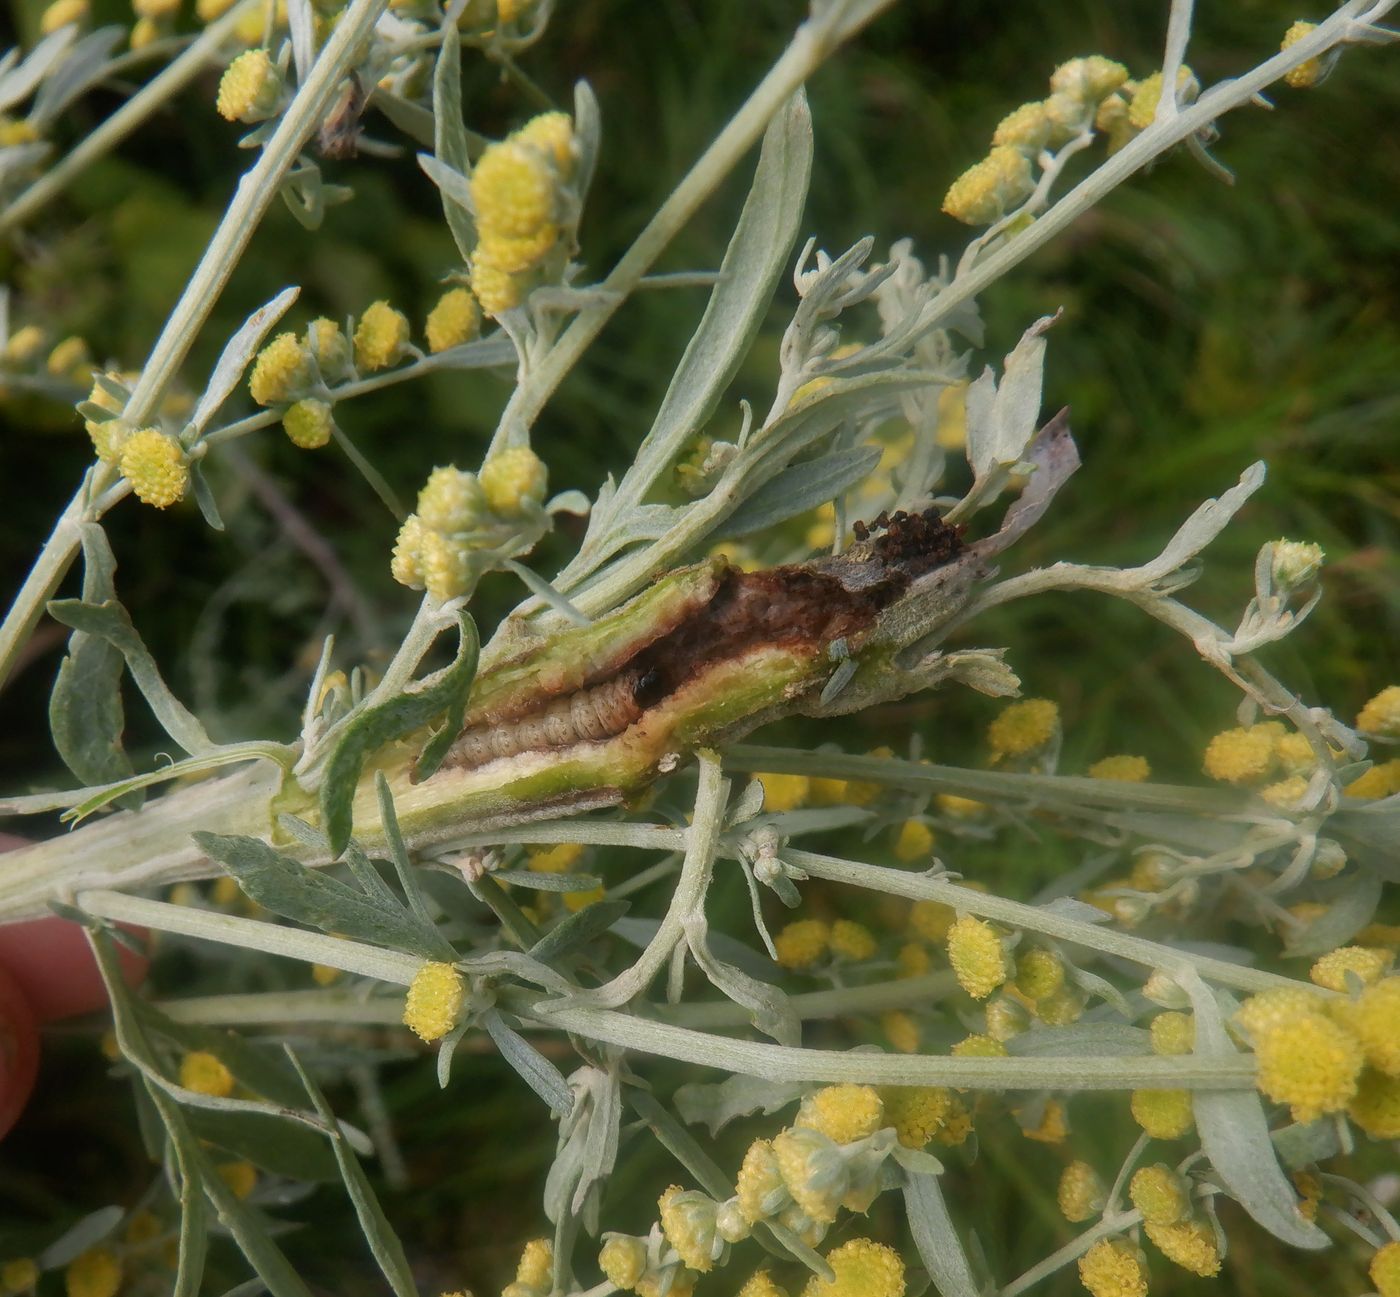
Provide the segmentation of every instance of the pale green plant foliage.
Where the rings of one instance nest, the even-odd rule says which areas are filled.
[[[1264,670],[1254,652],[1293,631],[1317,601],[1316,571],[1267,546],[1237,629],[1217,626],[1181,600],[1207,549],[1264,479],[1260,464],[1195,512],[1154,560],[1126,570],[1062,563],[997,579],[988,564],[1039,519],[1078,461],[1063,418],[1040,427],[1042,374],[1053,319],[1033,322],[1002,365],[969,379],[967,346],[982,343],[976,296],[1107,192],[1179,142],[1203,153],[1214,122],[1305,60],[1387,37],[1384,2],[1346,4],[1291,48],[1181,104],[1165,95],[1153,122],[1064,196],[1053,196],[1066,161],[1094,141],[1090,130],[1041,158],[1033,193],[933,274],[904,240],[880,260],[870,239],[834,256],[807,245],[795,259],[814,142],[802,82],[886,5],[876,0],[825,0],[612,271],[592,285],[573,266],[500,317],[496,333],[428,357],[411,348],[387,373],[313,373],[307,393],[333,406],[439,368],[515,367],[516,382],[487,455],[528,444],[536,416],[685,220],[762,138],[754,179],[719,272],[671,282],[711,284],[710,299],[631,466],[589,499],[557,499],[509,544],[482,553],[470,585],[492,566],[518,573],[532,592],[480,647],[469,601],[427,599],[378,683],[333,674],[330,642],[313,676],[297,742],[218,745],[171,691],[119,597],[102,518],[130,489],[110,464],[92,466],[4,622],[0,670],[7,670],[44,607],[73,631],[51,706],[56,747],[82,786],[0,803],[12,815],[60,809],[76,820],[127,807],[6,859],[0,917],[15,920],[53,907],[87,921],[113,1000],[118,1042],[163,1176],[146,1201],[178,1222],[178,1294],[200,1291],[208,1232],[218,1221],[272,1293],[306,1293],[264,1213],[295,1198],[297,1180],[343,1179],[376,1263],[396,1293],[415,1292],[407,1259],[356,1158],[377,1153],[392,1180],[400,1163],[367,1057],[353,1064],[314,1043],[284,1058],[221,1027],[395,1022],[424,960],[453,965],[466,980],[458,1022],[438,1046],[441,1084],[466,1033],[482,1031],[560,1122],[542,1208],[553,1229],[553,1291],[601,1293],[587,1241],[606,1226],[605,1191],[634,1113],[712,1201],[710,1257],[746,1246],[717,1225],[736,1186],[688,1128],[783,1111],[822,1084],[1009,1091],[1043,1114],[1048,1096],[1079,1090],[1182,1089],[1192,1092],[1197,1139],[1178,1165],[1204,1220],[1223,1193],[1286,1244],[1326,1247],[1285,1175],[1350,1147],[1344,1118],[1289,1125],[1260,1098],[1253,1063],[1227,1025],[1243,995],[1301,985],[1253,965],[1272,948],[1264,927],[1323,864],[1345,856],[1308,925],[1287,928],[1289,953],[1319,954],[1345,944],[1369,922],[1400,861],[1400,803],[1345,803],[1340,791],[1366,767],[1367,743]],[[692,792],[688,829],[629,813],[559,816],[559,806],[616,806],[610,767],[581,771],[577,787],[486,813],[474,802],[521,777],[514,756],[462,777],[432,779],[478,685],[528,649],[544,671],[566,664],[590,629],[645,643],[649,605],[633,598],[716,543],[742,538],[773,564],[802,557],[792,520],[831,503],[837,555],[850,516],[933,504],[985,538],[913,581],[858,644],[830,643],[822,672],[780,703],[751,709],[645,772]],[[1126,600],[1173,629],[1242,691],[1241,719],[1284,718],[1312,747],[1307,788],[1284,810],[1242,791],[1086,779],[1057,772],[1055,745],[990,770],[737,743],[744,731],[785,710],[832,716],[943,683],[1009,696],[1020,686],[1001,649],[944,651],[946,635],[1011,599],[1071,588]],[[305,145],[353,70],[422,155],[464,262],[476,247],[470,170],[484,143],[462,121],[458,61],[466,44],[507,66],[540,34],[547,4],[516,27],[482,24],[465,38],[439,15],[353,0],[321,51],[306,0],[292,0],[283,62],[293,88],[278,114],[244,139],[259,154],[134,385],[106,384],[121,413],[85,402],[84,418],[149,423],[265,208],[279,192],[310,226],[341,193],[324,187]],[[949,907],[1058,952],[1088,1011],[1069,1027],[1032,1020],[1003,1057],[804,1048],[803,1021],[911,1009],[977,1015],[950,972],[829,971],[829,989],[794,993],[776,979],[765,892],[791,908],[813,878]],[[851,1184],[901,1191],[921,1264],[944,1297],[1019,1292],[1142,1221],[1124,1189],[1148,1139],[1130,1150],[1102,1209],[1080,1236],[1019,1278],[983,1259],[941,1192],[937,1159],[896,1142],[888,1125],[838,1153]],[[1083,841],[1085,864],[1024,903],[961,887],[942,861],[921,872],[829,856],[798,844],[836,828],[884,829],[930,819],[950,834],[946,866],[956,868],[959,834],[985,835],[1038,818]],[[357,985],[145,1004],[113,972],[113,921],[344,970]],[[1260,949],[1209,954],[1124,932],[1074,895],[1099,884],[1112,861],[1146,849],[1170,863],[1162,887],[1110,889],[1120,916],[1185,909],[1231,886],[1249,893],[1261,919]],[[0,229],[20,221],[199,69],[227,30],[220,19],[99,132],[49,168],[42,143],[0,152]],[[231,337],[176,437],[207,521],[222,525],[200,461],[278,421],[277,409],[219,422],[259,348],[295,302],[289,288]],[[61,31],[0,66],[0,110],[28,101],[36,128],[112,69],[112,36]],[[795,297],[766,414],[727,408],[725,395],[790,267]],[[526,868],[525,843],[641,848],[656,860],[627,880]],[[121,750],[121,677],[128,676],[185,758],[139,773]],[[858,805],[766,810],[758,772],[857,782],[878,789]],[[1147,976],[1195,1013],[1192,1052],[1158,1058],[1147,1044]],[[575,102],[574,222],[607,158],[598,104],[581,84]],[[228,872],[265,917],[146,898],[152,887]],[[519,564],[561,507],[590,514],[578,552],[549,580]],[[970,489],[948,497],[940,395],[965,383]],[[751,890],[755,935],[711,932],[706,897],[732,863]],[[778,1258],[826,1275],[813,1226],[775,1217],[754,1226],[758,1244]],[[1336,1217],[1376,1247],[1400,1228],[1359,1186],[1344,1182]],[[643,1084],[649,1055],[731,1074],[683,1088],[672,1111]],[[109,1238],[123,1219],[114,1207],[89,1216],[39,1257],[51,1269]],[[215,1054],[242,1087],[238,1095],[207,1095],[179,1083],[179,1057],[193,1049]],[[366,1134],[332,1116],[320,1082],[350,1076],[366,1095]],[[268,1186],[245,1203],[218,1174],[210,1144],[262,1167]],[[649,1274],[682,1284],[674,1237],[654,1227],[644,1246]],[[566,1033],[589,1051],[567,1078],[529,1039]],[[383,753],[397,739],[432,736],[414,787]],[[1170,85],[1190,37],[1190,5],[1174,4],[1163,57]],[[937,795],[977,799],[996,819],[963,825],[939,812]],[[150,785],[231,765],[243,768],[140,805]],[[442,633],[459,637],[454,663],[421,680],[418,668]],[[898,419],[908,448],[893,472],[881,468],[879,432]],[[652,883],[668,894],[659,918],[632,914],[633,896]],[[79,553],[85,575],[80,599],[48,600]],[[693,965],[718,996],[684,1001],[684,973]],[[604,897],[569,913],[551,902],[603,886]],[[684,464],[688,501],[656,499]],[[686,459],[704,429],[716,430],[699,465]],[[431,96],[409,89],[431,67]]]

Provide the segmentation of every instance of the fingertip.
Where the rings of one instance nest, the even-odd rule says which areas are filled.
[[[106,988],[82,925],[53,915],[0,927],[0,963],[19,986],[39,1022],[44,1023],[95,1011],[107,1006]],[[115,948],[125,981],[133,986],[143,980],[149,964],[148,958],[117,942]],[[142,929],[126,928],[142,940],[147,935]]]

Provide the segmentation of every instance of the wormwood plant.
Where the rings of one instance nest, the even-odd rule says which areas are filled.
[[[199,4],[202,35],[179,36],[169,6],[142,1],[125,55],[114,27],[82,35],[82,0],[56,0],[37,45],[1,70],[0,229],[15,230],[213,60],[225,63],[215,108],[248,131],[251,166],[144,364],[95,368],[79,339],[50,344],[36,321],[7,330],[4,384],[73,401],[97,453],[4,620],[0,668],[7,673],[45,612],[71,632],[49,706],[55,747],[80,786],[13,796],[8,815],[61,813],[70,829],[7,856],[0,872],[0,918],[15,922],[53,910],[85,923],[113,1003],[115,1066],[130,1080],[156,1177],[135,1209],[106,1208],[0,1270],[6,1292],[34,1292],[62,1269],[70,1295],[205,1290],[210,1242],[231,1238],[256,1276],[235,1291],[309,1292],[279,1218],[316,1180],[343,1179],[373,1262],[395,1293],[418,1292],[412,1265],[358,1160],[377,1154],[391,1182],[403,1173],[374,1079],[382,1055],[336,1047],[346,1026],[402,1023],[433,1046],[443,1087],[472,1066],[461,1047],[498,1050],[559,1128],[539,1210],[521,1204],[521,1261],[504,1295],[741,1292],[747,1297],[1018,1294],[1072,1268],[1095,1297],[1145,1293],[1150,1272],[1219,1273],[1229,1245],[1219,1217],[1297,1248],[1353,1247],[1382,1297],[1400,1293],[1400,1225],[1364,1185],[1328,1170],[1361,1141],[1400,1139],[1400,929],[1376,920],[1400,865],[1400,685],[1383,689],[1350,726],[1267,671],[1258,651],[1294,632],[1319,600],[1320,547],[1283,538],[1262,547],[1238,625],[1218,626],[1184,599],[1210,545],[1265,479],[1257,463],[1191,513],[1157,556],[1130,568],[1018,565],[1016,547],[1079,465],[1068,414],[1042,414],[1042,371],[1056,318],[1034,320],[1002,364],[974,371],[979,295],[1110,191],[1179,146],[1211,170],[1218,121],[1279,82],[1312,86],[1350,45],[1387,42],[1389,0],[1346,4],[1234,78],[1204,87],[1187,66],[1191,4],[1172,5],[1160,69],[1131,69],[1100,53],[1050,68],[1047,97],[1008,112],[983,159],[950,183],[943,209],[977,231],[956,257],[866,239],[835,255],[800,241],[814,144],[803,82],[888,5],[886,0],[817,0],[789,45],[622,256],[600,279],[575,256],[591,183],[609,172],[605,130],[592,91],[533,116],[519,58],[550,20],[549,2]],[[423,595],[409,630],[382,671],[341,659],[327,638],[293,741],[217,743],[169,687],[121,595],[106,513],[193,500],[214,529],[223,525],[204,461],[278,425],[298,448],[339,444],[392,507],[392,492],[336,423],[337,406],[436,370],[471,367],[514,376],[493,438],[483,449],[423,438],[423,487],[384,561],[387,576]],[[1048,698],[1007,703],[964,765],[933,765],[901,734],[872,754],[743,743],[752,730],[789,715],[831,719],[933,688],[1014,697],[1023,647],[967,647],[989,609],[1058,590],[1118,598],[1174,630],[1240,693],[1239,717],[1203,753],[1207,785],[1154,783],[1142,757],[1109,754],[1082,774],[1059,769],[1060,709]],[[418,348],[406,315],[382,300],[347,322],[297,319],[295,286],[252,315],[205,376],[184,362],[263,214],[280,196],[310,228],[350,192],[323,182],[317,158],[350,154],[368,111],[416,150],[459,252]],[[710,296],[631,464],[619,478],[552,496],[535,421],[608,320],[641,288],[699,287]],[[1066,1156],[1057,1202],[1078,1233],[1019,1276],[981,1249],[943,1179],[999,1124],[1068,1148],[1070,1099],[1083,1122],[1126,1102],[1142,1134],[1107,1165]],[[230,962],[229,994],[151,1001],[116,973],[120,924],[312,966],[251,991]],[[749,194],[717,271],[651,275],[672,237],[758,144]],[[958,873],[974,848],[1054,840],[1078,863],[1018,901]],[[55,160],[45,134],[75,95],[144,60],[165,66],[94,133]],[[520,126],[497,141],[467,128],[459,86],[463,58],[491,59],[520,87]],[[646,1230],[607,1188],[621,1157],[653,1137],[676,1163]],[[775,299],[788,311],[766,411],[725,396]],[[139,771],[123,748],[122,681],[133,684],[182,757]],[[483,637],[472,609],[481,578],[504,571],[526,587],[524,600]],[[587,517],[571,559],[550,576],[528,562],[562,515]],[[366,1094],[364,1130],[334,1115],[323,1090],[350,1079]],[[731,1161],[703,1137],[743,1119],[754,1139]],[[721,932],[710,917],[745,892],[744,923]],[[694,1080],[666,1094],[663,1059],[689,1063]],[[820,1019],[845,1024],[824,1049],[803,1044]],[[1098,161],[1070,188],[1066,168],[1081,152]],[[81,593],[55,597],[76,562]],[[1273,970],[1302,957],[1307,979]]]

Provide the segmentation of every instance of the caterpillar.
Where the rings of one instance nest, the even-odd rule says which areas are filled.
[[[450,750],[444,764],[461,768],[470,768],[524,752],[571,746],[582,741],[600,741],[617,736],[638,720],[645,708],[664,695],[659,688],[661,676],[656,667],[640,671],[634,670],[566,696],[555,698],[540,710],[506,721],[465,728]]]

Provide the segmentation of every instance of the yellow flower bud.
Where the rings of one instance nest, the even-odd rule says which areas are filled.
[[[885,1123],[894,1128],[899,1142],[905,1147],[921,1149],[943,1128],[953,1111],[954,1097],[951,1090],[944,1087],[920,1087],[893,1086],[881,1088],[879,1092],[883,1105]]]
[[[342,329],[335,321],[325,317],[318,317],[307,326],[305,348],[314,360],[322,377],[329,383],[343,377],[349,372],[352,360],[352,348]]]
[[[1059,727],[1059,709],[1053,701],[1042,699],[1027,699],[1009,705],[992,721],[987,733],[988,743],[994,753],[1000,756],[1022,756],[1042,747],[1052,739]]]
[[[784,967],[799,971],[811,968],[827,953],[830,942],[830,927],[825,921],[813,919],[797,921],[786,925],[775,935],[774,942],[778,963]]]
[[[467,288],[458,286],[450,289],[442,295],[427,317],[425,331],[429,351],[435,354],[467,342],[477,336],[480,330],[481,314],[475,299]]]
[[[817,1130],[801,1125],[781,1131],[772,1142],[772,1151],[786,1188],[799,1208],[816,1223],[829,1223],[835,1220],[838,1208],[850,1185],[846,1167],[835,1142]]]
[[[946,940],[957,916],[953,908],[943,903],[930,900],[921,900],[914,903],[910,911],[908,924],[910,934],[928,942],[941,942]]]
[[[132,429],[118,417],[99,422],[93,419],[86,419],[84,426],[91,439],[99,459],[107,463],[116,463]],[[124,403],[110,392],[100,383],[95,380],[86,401],[119,417],[124,408]],[[115,371],[108,371],[103,377],[116,382],[123,382],[123,376]]]
[[[410,514],[400,528],[394,547],[391,562],[391,574],[394,580],[411,588],[422,589],[424,580],[420,557],[425,529],[416,514]]]
[[[939,1143],[949,1147],[955,1147],[964,1143],[974,1130],[974,1124],[971,1111],[955,1093],[951,1098],[948,1112],[943,1124],[935,1133],[934,1137]]]
[[[794,810],[805,802],[809,792],[809,781],[804,775],[763,773],[757,776],[762,785],[764,797],[764,810],[779,813]]]
[[[240,53],[228,66],[221,77],[216,102],[216,110],[225,120],[252,123],[274,116],[281,91],[281,80],[277,69],[266,49],[256,48]]]
[[[1184,1135],[1194,1127],[1194,1115],[1189,1092],[1183,1089],[1139,1089],[1132,1092],[1130,1102],[1132,1117],[1150,1137],[1161,1139],[1175,1139]]]
[[[1049,140],[1051,127],[1043,102],[1036,101],[1022,105],[1002,119],[996,128],[992,140],[993,146],[1007,146],[1017,149],[1030,157],[1036,156]]]
[[[1106,1189],[1098,1173],[1087,1162],[1076,1160],[1065,1167],[1058,1184],[1057,1193],[1057,1202],[1062,1215],[1072,1223],[1080,1223],[1090,1219],[1101,1211],[1106,1201]]]
[[[880,1016],[881,1029],[889,1043],[898,1053],[918,1053],[920,1046],[920,1030],[914,1018],[905,1011],[888,1011]]]
[[[951,818],[961,820],[981,818],[986,812],[987,808],[985,803],[972,799],[950,794],[938,794],[935,800],[940,811]]]
[[[1124,1239],[1099,1239],[1078,1261],[1078,1269],[1083,1286],[1095,1297],[1145,1297],[1148,1291],[1147,1272],[1140,1253]]]
[[[1400,1242],[1390,1241],[1378,1250],[1372,1259],[1368,1272],[1379,1297],[1400,1297]]]
[[[531,871],[543,873],[566,873],[584,856],[586,848],[582,844],[574,843],[560,843],[547,848],[543,847],[533,847],[528,850],[527,867]]]
[[[1388,797],[1400,791],[1400,757],[1374,766],[1349,784],[1344,791],[1346,797],[1376,799]]]
[[[353,340],[356,366],[363,371],[372,372],[389,367],[400,360],[409,341],[410,332],[407,317],[382,299],[371,304],[364,312],[357,323]]]
[[[475,475],[450,465],[434,468],[419,493],[416,512],[424,527],[444,533],[466,532],[478,528],[487,505],[485,494]]]
[[[128,38],[129,47],[133,51],[139,51],[146,48],[161,38],[165,33],[166,25],[161,20],[150,17],[140,17],[132,26]]]
[[[525,285],[522,278],[504,269],[490,257],[491,245],[482,243],[474,252],[471,263],[471,289],[484,313],[494,317],[520,305],[524,298]]]
[[[901,946],[897,956],[898,975],[902,978],[922,976],[930,971],[932,961],[928,951],[921,945],[911,942]]]
[[[1068,984],[1035,1002],[1035,1015],[1047,1026],[1067,1026],[1079,1020],[1087,1006],[1087,998],[1084,992],[1077,987]]]
[[[1114,755],[1100,759],[1088,768],[1088,775],[1092,778],[1111,781],[1135,783],[1146,781],[1150,776],[1150,765],[1144,757],[1132,755]]]
[[[835,1275],[830,1282],[814,1275],[809,1278],[801,1297],[903,1297],[906,1290],[905,1268],[901,1258],[892,1248],[865,1238],[854,1238],[836,1247],[825,1257]]]
[[[529,447],[519,446],[506,449],[490,457],[482,467],[479,476],[480,484],[490,508],[503,517],[517,517],[538,508],[543,502],[547,491],[547,471],[543,462]]]
[[[1366,988],[1355,1001],[1332,1002],[1328,1007],[1333,1017],[1349,1030],[1360,1043],[1370,1066],[1392,1077],[1400,1078],[1400,977],[1389,976]]]
[[[1171,1225],[1183,1220],[1189,1212],[1190,1202],[1187,1185],[1181,1176],[1162,1163],[1136,1170],[1130,1182],[1129,1195],[1133,1204],[1141,1213],[1145,1222],[1155,1225]]]
[[[959,983],[974,999],[983,999],[1005,982],[1008,974],[1005,954],[1000,938],[990,924],[972,916],[963,916],[954,923],[947,937],[949,960]]]
[[[787,1293],[773,1281],[767,1270],[760,1270],[751,1276],[739,1291],[736,1297],[787,1297]]]
[[[1322,69],[1320,58],[1314,57],[1304,61],[1288,71],[1284,77],[1285,83],[1294,88],[1309,88],[1315,85],[1320,78]],[[1316,29],[1317,23],[1302,21],[1295,21],[1286,32],[1280,46],[1280,51],[1285,51]]]
[[[1022,152],[1009,146],[994,146],[987,157],[976,163],[955,180],[944,197],[942,210],[955,219],[970,225],[989,225],[1029,196],[1035,186],[1029,162]]]
[[[909,863],[919,860],[927,859],[931,854],[935,839],[932,830],[923,821],[912,819],[903,821],[894,845],[894,856],[902,862]]]
[[[1215,1232],[1206,1222],[1197,1219],[1168,1224],[1146,1223],[1145,1232],[1154,1245],[1173,1263],[1201,1277],[1210,1277],[1218,1274],[1221,1267],[1221,1258]]]
[[[510,136],[512,141],[538,150],[547,155],[562,174],[567,175],[572,169],[575,162],[576,146],[572,122],[568,115],[558,110],[537,115]]]
[[[1173,1056],[1189,1054],[1194,1048],[1194,1019],[1191,1014],[1175,1011],[1168,1011],[1155,1016],[1150,1025],[1151,1044],[1154,1053],[1163,1056]]]
[[[1070,60],[1058,66],[1052,74],[1050,84],[1052,92],[1071,95],[1087,102],[1096,103],[1123,85],[1128,79],[1128,70],[1124,65],[1100,55],[1091,55]]]
[[[64,1279],[67,1297],[114,1297],[121,1285],[123,1269],[121,1260],[111,1249],[99,1246],[82,1253],[67,1266],[64,1273]]]
[[[517,1266],[516,1281],[529,1287],[547,1290],[552,1286],[553,1274],[553,1247],[550,1239],[541,1237],[528,1241],[524,1247]]]
[[[163,510],[184,497],[189,481],[189,470],[179,445],[156,428],[147,428],[133,433],[123,442],[118,461],[121,473],[131,483],[133,491],[142,502]]]
[[[1372,1138],[1388,1140],[1400,1139],[1400,1077],[1391,1076],[1367,1067],[1362,1073],[1354,1096],[1348,1105],[1348,1115],[1359,1128]]]
[[[551,166],[538,149],[507,141],[489,146],[482,154],[472,173],[470,184],[473,203],[482,240],[529,237],[554,219],[556,181]]]
[[[1308,781],[1303,775],[1293,775],[1283,780],[1272,783],[1261,789],[1259,795],[1267,803],[1285,812],[1297,810],[1308,789]]]
[[[1400,738],[1400,685],[1390,685],[1368,700],[1356,717],[1356,728],[1366,734],[1390,738]]]
[[[951,1046],[950,1054],[955,1057],[995,1058],[1006,1057],[1008,1052],[1004,1044],[988,1035],[972,1034]]]
[[[1336,949],[1321,956],[1312,966],[1309,973],[1310,980],[1317,985],[1338,992],[1347,992],[1353,977],[1363,985],[1370,986],[1379,982],[1389,968],[1394,958],[1393,952],[1383,949],[1358,946],[1349,946]]]
[[[83,22],[88,17],[90,8],[88,0],[53,0],[42,13],[39,24],[40,34],[47,36],[66,26]]]
[[[632,1290],[645,1272],[647,1264],[647,1249],[645,1240],[637,1237],[618,1234],[608,1234],[598,1256],[598,1264],[606,1279],[621,1290]]]
[[[1355,1094],[1364,1058],[1361,1046],[1349,1032],[1320,1013],[1301,1012],[1283,1022],[1250,1029],[1258,1069],[1257,1084],[1261,1092],[1274,1101],[1289,1104],[1294,1121],[1308,1122],[1323,1114],[1344,1109]]]
[[[537,266],[555,246],[559,237],[558,227],[548,223],[530,235],[515,237],[500,236],[482,237],[473,255],[474,260],[484,261],[497,271],[512,276],[521,275]]]
[[[819,1131],[838,1144],[848,1144],[867,1137],[884,1125],[884,1108],[879,1094],[869,1085],[841,1084],[823,1088],[803,1100],[795,1124]]]
[[[241,1200],[248,1198],[257,1184],[257,1172],[252,1163],[245,1161],[237,1161],[219,1165],[216,1169],[219,1176],[235,1197]]]
[[[701,1273],[709,1271],[722,1250],[723,1241],[717,1238],[715,1227],[716,1203],[700,1191],[687,1191],[676,1185],[670,1185],[657,1200],[660,1220],[666,1238],[688,1268]]]
[[[736,1181],[736,1190],[739,1208],[748,1221],[756,1222],[777,1214],[792,1201],[784,1181],[771,1142],[766,1140],[757,1140],[746,1151]]]
[[[873,958],[878,949],[877,942],[868,928],[854,921],[842,919],[831,924],[830,939],[830,949],[834,956],[853,962],[860,962]]]
[[[1157,72],[1138,82],[1129,103],[1128,117],[1130,126],[1141,131],[1153,123],[1163,89],[1163,76],[1161,72]],[[1177,70],[1177,93],[1179,98],[1192,99],[1198,84],[1191,69],[1184,64]]]
[[[1043,999],[1060,990],[1065,983],[1065,970],[1063,961],[1059,955],[1052,951],[1041,947],[1033,947],[1020,955],[1016,961],[1015,987],[1029,999],[1036,1001]]]
[[[255,361],[249,381],[250,394],[255,402],[263,406],[291,402],[312,379],[308,355],[296,334],[287,332],[278,335],[262,349]]]
[[[466,986],[460,973],[451,963],[426,960],[416,973],[407,993],[402,1021],[424,1041],[432,1042],[448,1034],[457,1024],[466,997]]]
[[[992,1039],[1004,1043],[1026,1030],[1029,1025],[1029,1015],[1024,1005],[1009,995],[1001,995],[989,1002],[985,1010],[987,1033]]]
[[[1211,778],[1237,785],[1260,783],[1275,770],[1277,757],[1275,746],[1280,733],[1273,725],[1267,723],[1224,731],[1212,738],[1206,750],[1203,765],[1204,773]]]
[[[293,444],[302,449],[316,449],[325,446],[330,440],[333,426],[332,407],[324,401],[309,398],[305,398],[292,404],[283,415],[282,424],[284,431]]]
[[[232,1094],[235,1083],[233,1075],[222,1061],[215,1055],[206,1051],[194,1051],[184,1055],[181,1061],[179,1077],[180,1083],[184,1088],[198,1093],[223,1098]]]
[[[45,344],[45,333],[39,326],[30,324],[17,329],[7,340],[4,351],[4,360],[6,364],[17,367],[26,365],[35,360]]]
[[[10,1260],[0,1265],[0,1289],[7,1293],[17,1293],[32,1289],[38,1282],[40,1271],[35,1261],[31,1258],[23,1257]]]
[[[418,550],[424,588],[433,597],[440,600],[455,598],[467,593],[471,583],[471,575],[469,562],[470,552],[465,544],[432,529],[423,529]]]
[[[1059,1144],[1064,1142],[1069,1133],[1068,1115],[1065,1106],[1061,1101],[1051,1098],[1044,1103],[1038,1122],[1035,1126],[1022,1125],[1022,1134],[1033,1141],[1050,1144]]]
[[[89,363],[89,352],[87,344],[82,338],[74,336],[63,340],[54,347],[47,360],[46,367],[50,375],[55,377],[68,378],[82,372]]]
[[[1276,1029],[1302,1014],[1322,1012],[1325,1004],[1318,994],[1303,986],[1296,986],[1267,991],[1248,997],[1233,1020],[1253,1038],[1264,1032]]]

